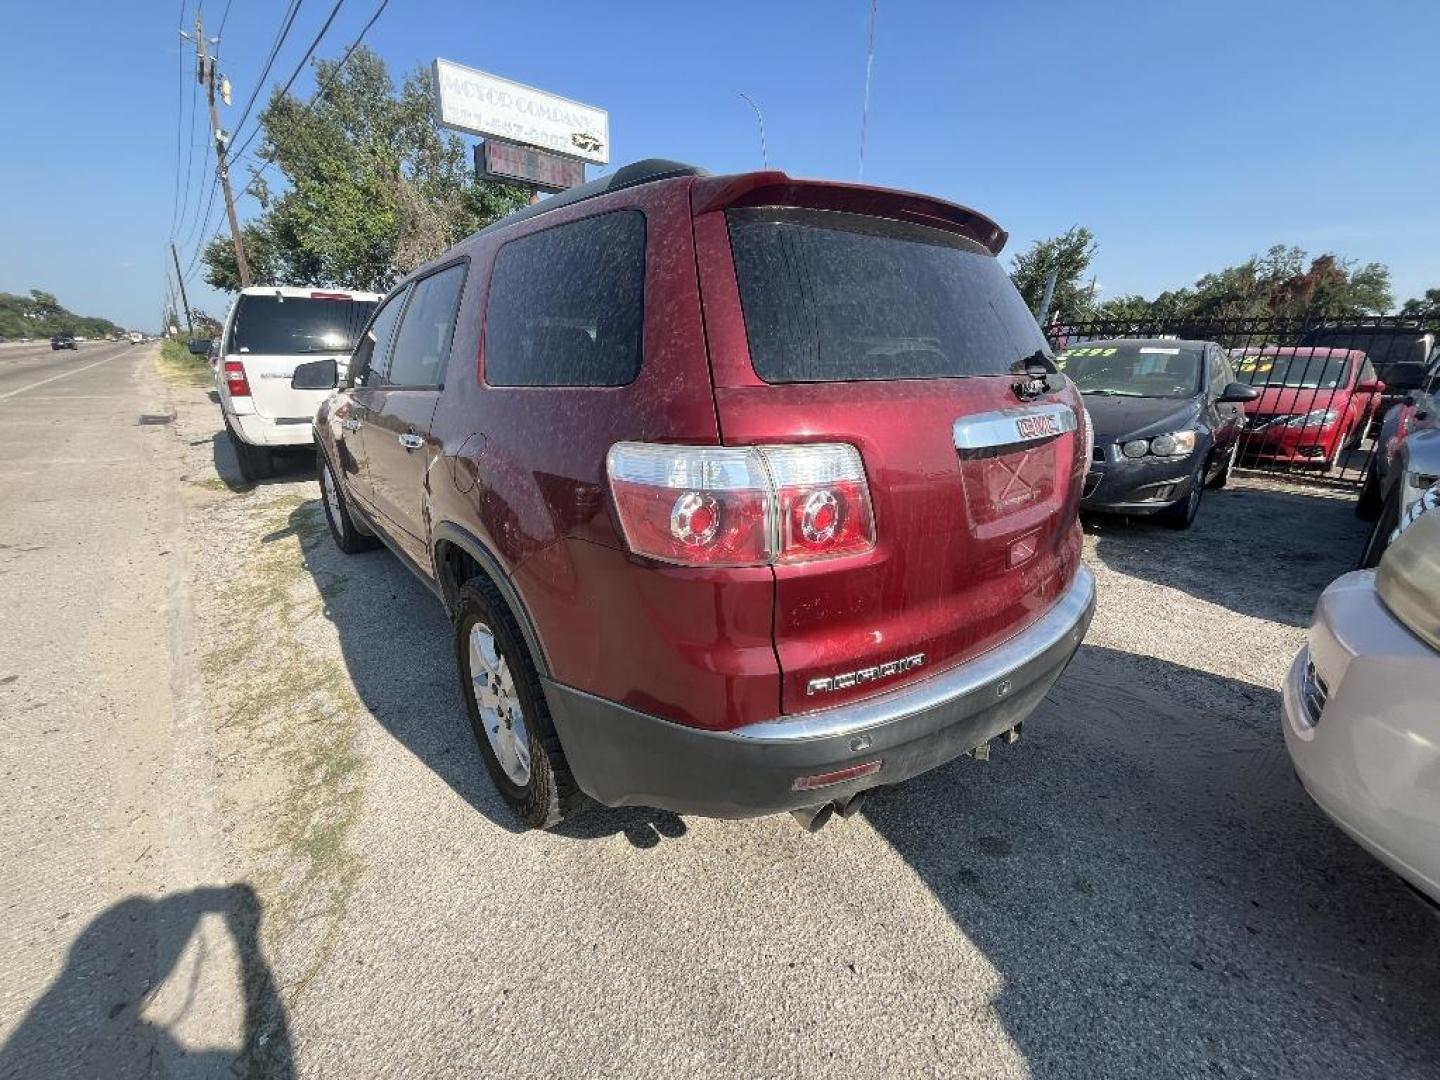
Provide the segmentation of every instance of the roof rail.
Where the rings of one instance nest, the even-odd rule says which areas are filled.
[[[622,166],[613,172],[564,191],[532,205],[513,212],[473,234],[479,236],[552,210],[623,189],[659,180],[685,176],[709,176],[708,171],[700,167],[662,158],[648,158]]]

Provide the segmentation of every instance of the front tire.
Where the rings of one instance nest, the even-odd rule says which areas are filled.
[[[1372,522],[1378,519],[1383,509],[1383,501],[1380,489],[1380,483],[1377,464],[1378,447],[1372,451],[1370,460],[1355,509],[1356,516],[1362,520]]]
[[[537,671],[515,619],[491,581],[479,575],[461,587],[455,614],[455,646],[467,710],[482,758],[497,791],[525,826],[542,830],[555,827],[577,808],[583,798],[570,772],[541,687]]]
[[[274,477],[275,469],[273,455],[269,448],[254,446],[242,440],[235,431],[227,416],[225,420],[226,431],[236,454],[239,470],[243,479],[251,483]]]
[[[1400,509],[1399,491],[1396,491],[1384,504],[1373,526],[1357,565],[1357,569],[1372,569],[1377,566],[1388,546],[1390,536],[1399,523]]]
[[[1232,446],[1224,465],[1218,474],[1209,480],[1206,486],[1211,489],[1222,489],[1227,486],[1231,471],[1238,455],[1239,445],[1238,439]]]
[[[354,520],[344,491],[334,474],[323,450],[317,446],[317,464],[322,494],[322,503],[332,536],[338,549],[346,554],[354,554],[375,548],[379,542],[375,536],[360,531]]]
[[[1186,497],[1176,502],[1157,515],[1161,522],[1172,529],[1181,530],[1189,529],[1194,523],[1205,488],[1205,470],[1203,466],[1193,475],[1190,490]]]

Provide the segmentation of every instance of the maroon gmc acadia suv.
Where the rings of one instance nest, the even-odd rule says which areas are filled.
[[[339,547],[349,553],[383,540],[441,599],[453,618],[458,669],[478,746],[498,790],[529,826],[554,826],[587,794],[607,806],[637,804],[737,818],[789,810],[810,828],[857,808],[864,793],[1013,737],[1074,654],[1094,610],[1094,579],[1081,563],[1077,510],[1092,437],[1079,394],[1055,368],[1045,339],[996,258],[1007,235],[983,214],[939,199],[849,184],[796,180],[776,171],[717,177],[672,162],[646,160],[506,217],[411,275],[378,306],[338,388],[315,418],[324,509]],[[298,388],[334,386],[336,363],[321,360],[296,369]]]

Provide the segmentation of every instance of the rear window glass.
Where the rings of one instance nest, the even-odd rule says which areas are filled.
[[[485,328],[485,379],[494,386],[618,386],[633,382],[641,366],[646,218],[640,211],[626,210],[597,215],[513,240],[501,247],[494,265]]]
[[[1010,373],[1020,360],[1051,353],[1045,337],[997,259],[968,238],[927,227],[852,214],[784,208],[731,210],[728,220],[752,362],[758,376],[771,383],[949,378]]]
[[[232,325],[227,352],[272,355],[319,353],[350,353],[357,337],[375,307],[375,302],[365,301],[253,295],[241,295]]]

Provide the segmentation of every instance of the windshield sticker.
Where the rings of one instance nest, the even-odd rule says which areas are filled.
[[[1138,350],[1142,354],[1179,355],[1181,350],[1177,348],[1142,347]]]

